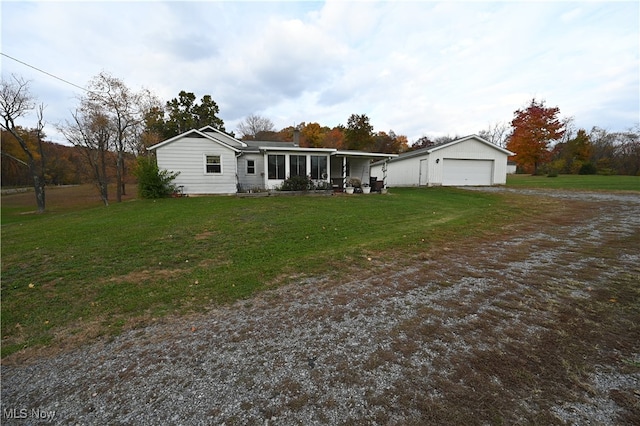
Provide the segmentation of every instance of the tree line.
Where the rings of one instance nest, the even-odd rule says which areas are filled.
[[[573,117],[561,119],[559,107],[547,107],[544,101],[538,101],[534,97],[526,107],[515,111],[510,130],[505,139],[507,149],[517,154],[511,158],[517,163],[518,172],[536,174],[603,174],[640,175],[640,123],[626,131],[612,132],[594,126],[590,131],[575,128]]]
[[[38,211],[45,211],[45,186],[94,182],[105,205],[109,205],[109,184],[115,183],[117,201],[121,201],[127,182],[132,182],[135,169],[150,165],[139,160],[148,155],[146,148],[189,130],[209,126],[235,136],[234,132],[225,130],[224,122],[219,116],[219,107],[209,94],[198,100],[193,92],[180,91],[177,97],[164,103],[148,89],[133,90],[119,79],[104,71],[90,80],[84,93],[78,97],[78,106],[66,121],[55,125],[72,146],[49,143],[44,132],[44,104],[37,105],[29,89],[29,83],[17,75],[2,81],[0,87],[0,103],[2,142],[2,186],[33,185],[35,192]],[[640,125],[625,132],[611,132],[595,127],[590,130],[576,129],[571,118],[560,119],[558,107],[546,107],[545,102],[533,99],[526,107],[515,111],[513,120],[509,124],[497,123],[477,132],[481,137],[498,146],[507,148],[517,154],[512,158],[522,173],[575,173],[640,174]],[[297,141],[301,147],[320,147],[395,154],[429,147],[457,139],[448,135],[432,139],[424,135],[409,145],[408,138],[393,131],[375,131],[367,114],[353,114],[348,117],[346,125],[324,126],[316,122],[304,122],[277,130],[269,118],[251,114],[238,124],[238,138],[245,140],[280,141]],[[23,128],[18,121],[34,109],[38,117],[34,128]]]
[[[289,126],[277,131],[270,119],[253,114],[247,117],[238,125],[239,137],[243,140],[278,141],[293,142],[295,131],[299,132],[299,146],[317,148],[331,148],[371,152],[393,153],[397,154],[409,150],[407,136],[396,134],[392,129],[388,132],[374,130],[369,118],[366,114],[353,114],[348,118],[346,126],[341,124],[333,127],[323,126],[316,122],[303,122],[297,125]]]

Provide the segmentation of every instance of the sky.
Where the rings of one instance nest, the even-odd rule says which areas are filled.
[[[534,97],[551,107],[558,107],[562,118],[573,117],[576,128],[600,127],[610,131],[623,131],[640,123],[640,2],[548,1],[537,2],[423,1],[286,1],[282,2],[216,1],[65,2],[1,0],[1,71],[3,80],[15,75],[29,81],[30,93],[44,106],[45,131],[50,141],[66,143],[56,127],[70,118],[91,78],[105,71],[135,90],[150,89],[164,104],[182,91],[193,92],[199,100],[209,94],[218,105],[227,130],[237,132],[237,125],[251,113],[271,119],[277,130],[304,122],[317,122],[324,126],[346,125],[350,114],[367,114],[375,131],[393,131],[412,142],[421,137],[465,136],[513,119],[515,110],[525,108]],[[36,124],[33,115],[23,118],[25,128]]]

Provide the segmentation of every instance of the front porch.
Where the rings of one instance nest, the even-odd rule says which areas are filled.
[[[336,192],[344,192],[347,187],[351,186],[355,188],[354,192],[358,193],[362,193],[362,187],[368,186],[373,191],[379,192],[385,187],[384,176],[371,176],[370,169],[371,162],[377,160],[395,157],[395,154],[372,153],[368,152],[350,151],[337,151],[332,155],[331,160],[330,178],[332,189]]]

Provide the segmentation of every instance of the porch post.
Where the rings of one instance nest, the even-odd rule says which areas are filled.
[[[266,151],[263,151],[263,179],[263,186],[265,190],[269,190],[270,188],[269,189],[267,185],[268,175],[268,166],[269,168],[268,160],[268,156]]]
[[[387,171],[388,163],[389,159],[385,159],[383,165],[382,164],[383,178],[383,188],[386,189],[387,185],[386,181],[387,175]]]
[[[346,176],[347,160],[346,156],[343,157],[342,168],[342,177],[343,183],[342,187],[345,188],[346,188]]]

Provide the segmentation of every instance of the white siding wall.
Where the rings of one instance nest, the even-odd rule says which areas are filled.
[[[429,185],[442,185],[442,167],[444,163],[443,159],[450,158],[454,158],[472,160],[494,160],[493,177],[493,185],[506,183],[507,167],[507,155],[483,143],[470,139],[432,152],[429,164]],[[439,159],[439,163],[434,162]]]
[[[506,184],[506,175],[507,155],[483,143],[478,142],[471,139],[435,151],[430,154],[429,171],[429,185],[441,185],[443,178],[443,159],[467,159],[490,160],[494,160],[493,179],[493,184]],[[439,159],[439,163],[434,162]]]
[[[356,178],[361,180],[361,183],[369,183],[370,170],[369,163],[370,159],[352,158],[354,157],[348,159],[349,165],[349,170],[350,174],[347,178]]]
[[[426,158],[426,156],[420,156],[411,158],[404,161],[392,162],[388,163],[387,178],[387,186],[418,186],[420,169],[420,159]]]
[[[387,163],[387,174],[385,183],[387,187],[397,187],[418,186],[420,169],[420,160],[428,157],[427,153],[426,155],[406,159],[398,161],[391,161]],[[382,181],[384,176],[382,168],[382,164],[378,164],[371,167],[370,175]]]
[[[264,161],[264,156],[261,154],[246,154],[238,157],[238,181],[244,191],[259,188],[264,190],[265,184],[265,180],[264,173],[266,173]],[[247,160],[253,160],[255,165],[255,174],[251,175],[247,173]]]
[[[494,161],[492,184],[506,184],[507,155],[481,142],[471,139],[431,152],[432,153],[389,162],[387,166],[387,177],[386,184],[390,187],[398,187],[417,186],[421,183],[436,186],[442,185],[444,159],[465,159],[490,160]],[[374,165],[371,170],[371,175],[383,179],[382,165]],[[422,166],[422,173],[428,172],[428,176],[420,177],[421,160],[427,161]]]
[[[203,138],[195,138],[187,137],[158,148],[156,152],[158,168],[180,173],[174,181],[174,185],[183,185],[185,194],[231,194],[237,191],[236,181],[237,165],[235,152],[230,149],[219,144]],[[221,156],[222,174],[205,174],[205,155],[217,155]]]

